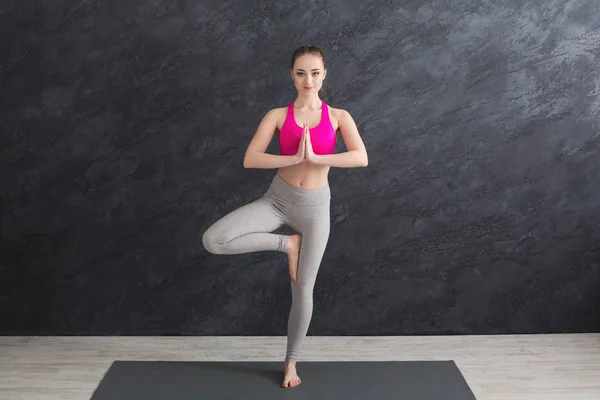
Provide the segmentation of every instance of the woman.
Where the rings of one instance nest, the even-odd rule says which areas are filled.
[[[295,370],[301,344],[307,333],[313,310],[313,288],[330,233],[330,192],[328,173],[331,167],[365,167],[369,163],[366,150],[353,119],[347,111],[330,107],[319,98],[319,92],[327,73],[324,56],[321,50],[314,46],[302,46],[296,49],[292,57],[291,72],[298,95],[295,101],[286,107],[271,109],[263,118],[247,149],[244,160],[244,168],[279,169],[264,196],[235,210],[214,223],[203,235],[203,245],[212,254],[236,254],[260,251],[279,251],[287,254],[291,282],[292,304],[288,320],[288,338],[282,387],[294,387],[302,383]],[[280,154],[276,155],[264,153],[277,130],[279,130]],[[348,151],[333,155],[339,130]],[[286,235],[270,233],[284,225],[290,226],[297,233]]]

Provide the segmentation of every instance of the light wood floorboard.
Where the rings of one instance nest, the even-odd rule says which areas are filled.
[[[478,400],[600,400],[600,333],[593,334],[505,335],[481,336],[467,336],[307,337],[297,370],[302,377],[302,361],[329,361],[454,360],[461,371]],[[88,400],[112,362],[116,360],[213,361],[283,361],[286,337],[64,337],[0,337],[0,400]]]

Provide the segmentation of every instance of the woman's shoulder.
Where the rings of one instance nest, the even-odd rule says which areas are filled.
[[[289,107],[289,105],[285,105],[287,106],[275,107],[269,110],[269,113],[272,113],[277,116],[278,121],[281,125],[287,116]]]
[[[339,118],[339,116],[343,113],[347,111],[344,109],[331,106],[328,103],[328,107],[330,111],[330,112],[334,117]]]
[[[287,116],[289,105],[288,106],[276,107],[271,108],[267,111],[266,116],[271,118],[275,120],[276,128],[277,130],[281,130],[282,127],[287,117]]]

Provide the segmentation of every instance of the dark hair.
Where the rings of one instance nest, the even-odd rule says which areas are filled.
[[[293,69],[296,59],[301,56],[306,55],[314,55],[318,56],[322,59],[323,65],[325,69],[327,68],[323,51],[319,47],[311,45],[302,45],[294,50],[291,61],[291,69]],[[325,101],[328,101],[324,86],[326,85],[324,84],[320,91],[323,95]]]

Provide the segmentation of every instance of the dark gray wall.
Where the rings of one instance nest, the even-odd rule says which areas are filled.
[[[246,170],[241,166],[245,149],[267,109],[289,104],[297,96],[288,73],[292,49],[307,42],[324,49],[329,67],[326,102],[351,111],[369,151],[370,166],[360,169],[332,169],[330,179],[333,194],[331,237],[316,284],[314,316],[308,335],[369,335],[587,332],[600,330],[600,68],[600,13],[596,0],[562,1],[345,1],[341,2],[145,1],[5,1],[0,12],[1,179],[0,334],[285,335],[290,299],[286,257],[280,253],[258,253],[230,256],[212,256],[202,247],[202,233],[218,218],[263,194],[275,170]],[[276,140],[268,151],[277,152]]]

